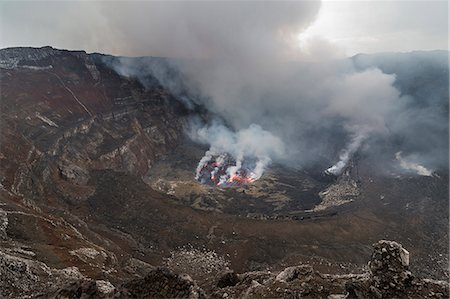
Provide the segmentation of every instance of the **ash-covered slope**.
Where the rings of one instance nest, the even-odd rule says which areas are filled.
[[[86,288],[94,292],[125,291],[120,287],[126,281],[137,278],[127,286],[131,290],[152,277],[175,277],[178,284],[192,286],[176,275],[186,272],[210,295],[211,278],[228,268],[240,273],[250,271],[279,271],[289,266],[308,263],[322,273],[359,273],[371,254],[371,244],[381,239],[396,239],[410,249],[412,257],[411,269],[420,276],[444,279],[448,274],[448,176],[445,172],[429,177],[406,176],[394,177],[377,176],[371,172],[371,161],[359,156],[352,160],[347,170],[336,180],[322,181],[311,171],[291,169],[276,165],[253,185],[224,189],[212,188],[199,184],[194,178],[194,169],[206,149],[185,139],[184,128],[188,119],[201,108],[186,105],[183,92],[161,85],[157,77],[147,73],[144,80],[120,75],[103,62],[111,57],[77,51],[68,51],[46,48],[16,48],[0,50],[1,124],[0,164],[0,297],[32,296],[51,286],[59,287],[73,281],[76,295]],[[148,272],[158,266],[166,267],[178,274],[162,272]],[[164,63],[164,59],[155,59],[155,64]],[[243,295],[236,289],[235,297]]]

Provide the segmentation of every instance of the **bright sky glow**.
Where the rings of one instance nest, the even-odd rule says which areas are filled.
[[[311,41],[318,38],[326,40],[344,51],[346,55],[352,55],[363,52],[368,53],[386,51],[399,51],[448,49],[448,3],[444,1],[329,1],[323,1],[316,20],[308,29],[298,35],[299,48],[306,48]]]

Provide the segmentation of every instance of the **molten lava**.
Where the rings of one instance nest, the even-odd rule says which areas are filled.
[[[211,159],[206,161],[201,165],[196,174],[196,179],[204,184],[219,186],[224,187],[244,185],[254,182],[256,180],[253,173],[248,169],[235,162],[228,154],[222,154],[217,156],[211,157]]]
[[[251,177],[246,175],[241,175],[233,174],[228,180],[229,183],[236,183],[240,185],[245,184],[251,183],[255,181],[256,180]]]

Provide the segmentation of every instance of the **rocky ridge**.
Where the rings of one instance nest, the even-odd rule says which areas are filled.
[[[112,287],[106,282],[98,282],[82,279],[60,288],[47,294],[51,298],[62,298],[63,296],[71,298],[214,298],[325,298],[329,299],[348,298],[360,299],[371,298],[448,298],[449,294],[449,287],[448,282],[417,278],[409,270],[409,252],[396,242],[382,240],[373,245],[374,249],[369,266],[369,270],[362,274],[331,275],[318,272],[308,265],[293,266],[276,273],[262,271],[237,274],[230,270],[221,273],[214,278],[211,285],[206,286],[206,291],[202,289],[188,275],[176,274],[165,268],[158,268],[151,271],[143,278],[135,279],[117,287]]]

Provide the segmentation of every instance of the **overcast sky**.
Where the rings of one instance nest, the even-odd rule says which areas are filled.
[[[236,31],[236,41],[229,39],[222,42],[221,49],[229,47],[230,43],[248,42],[238,39],[249,35],[241,35],[238,31],[246,31],[245,26],[255,26],[264,27],[267,19],[267,28],[262,28],[258,32],[277,27],[277,33],[289,38],[291,46],[307,51],[315,51],[315,44],[324,42],[332,44],[344,55],[352,55],[360,52],[401,51],[443,49],[448,49],[448,1],[358,1],[292,2],[281,4],[274,3],[236,2],[231,11],[220,8],[220,3],[180,2],[89,2],[1,1],[0,6],[0,21],[1,25],[0,48],[16,46],[41,46],[50,45],[54,47],[133,56],[142,55],[179,56],[197,54],[193,56],[208,55],[217,48],[196,48],[197,43],[207,44],[208,34],[217,30],[218,34],[229,31]],[[286,14],[286,22],[280,22],[280,14]],[[246,13],[250,20],[235,23],[233,19],[246,20]],[[270,5],[271,9],[258,9],[264,5]],[[184,51],[180,48],[191,48]],[[186,43],[189,39],[194,42]],[[264,21],[255,21],[259,18]]]

